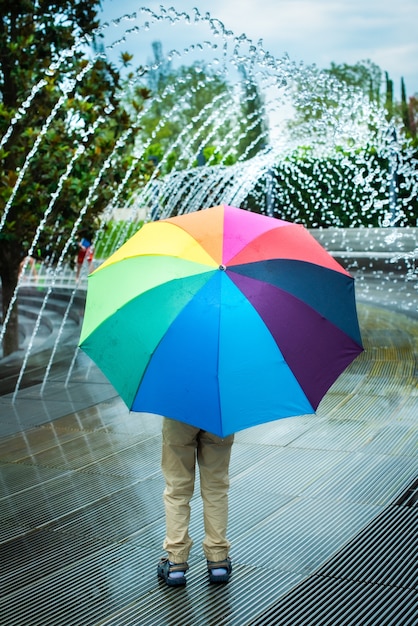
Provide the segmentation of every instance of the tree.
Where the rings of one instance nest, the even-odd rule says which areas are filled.
[[[190,66],[184,66],[174,69],[165,64],[165,72],[152,72],[146,84],[152,91],[153,97],[150,106],[141,119],[141,135],[143,143],[147,145],[146,156],[161,165],[162,173],[168,173],[174,165],[179,169],[195,166],[199,154],[207,147],[219,147],[231,127],[231,122],[225,116],[220,124],[219,107],[231,104],[231,91],[229,85],[219,76],[202,63],[195,63]]]
[[[402,121],[406,136],[411,138],[415,146],[417,146],[417,138],[418,100],[416,96],[411,96],[408,101],[406,93],[406,88],[403,76],[401,79],[401,100],[399,104],[395,109]]]
[[[385,101],[386,115],[389,121],[393,116],[394,108],[394,93],[393,82],[390,78],[388,72],[385,72],[386,84],[386,97]]]
[[[65,255],[73,252],[71,245],[80,230],[94,228],[95,217],[106,207],[121,184],[125,172],[132,160],[131,154],[138,129],[119,101],[120,74],[100,53],[94,34],[99,24],[97,17],[98,0],[2,0],[0,23],[0,139],[0,223],[0,271],[5,329],[3,340],[3,351],[5,356],[18,348],[18,315],[17,302],[11,307],[18,282],[20,262],[29,254],[47,255],[53,238],[56,257],[62,261]],[[142,178],[146,172],[139,166],[134,176]],[[106,184],[98,184],[105,175]],[[144,89],[142,98],[149,97]]]
[[[339,81],[362,91],[368,97],[370,101],[374,102],[379,105],[381,100],[382,74],[381,68],[369,60],[364,60],[353,65],[345,64],[335,64],[333,61],[329,69],[324,70],[325,73],[335,78]]]
[[[418,96],[413,96],[409,98],[408,108],[409,120],[409,124],[411,136],[415,141],[415,145],[417,145],[416,140],[417,140],[418,118]]]
[[[370,101],[375,102],[378,106],[382,102],[386,110],[386,118],[389,121],[395,117],[402,121],[403,127],[406,135],[413,138],[414,136],[413,113],[411,117],[411,106],[413,109],[415,98],[411,96],[408,103],[405,81],[401,76],[400,87],[400,100],[395,99],[395,93],[394,84],[388,72],[384,72],[384,81],[382,70],[375,64],[368,60],[352,65],[331,63],[331,67],[325,73],[348,85],[361,90],[363,94],[368,96]]]
[[[359,93],[372,104],[385,109],[385,117],[388,122],[395,117],[402,122],[406,135],[413,137],[413,128],[410,128],[411,120],[404,79],[401,79],[400,90],[400,102],[396,101],[393,82],[388,72],[384,72],[375,64],[369,60],[365,60],[352,65],[331,63],[330,68],[312,73],[312,92],[309,99],[303,98],[304,84],[298,85],[294,104],[296,111],[295,121],[290,125],[295,128],[308,123],[322,122],[327,115],[327,111],[337,110],[339,97],[344,97],[344,85],[350,91]],[[299,91],[303,95],[299,100],[297,96]],[[409,100],[413,103],[413,98]],[[300,80],[303,80],[303,74]]]
[[[268,127],[264,110],[264,103],[257,84],[250,72],[248,72],[244,66],[240,66],[240,71],[243,80],[241,102],[241,112],[242,112],[240,124],[242,132],[238,150],[241,154],[245,154],[248,159],[254,156],[268,143]]]
[[[142,144],[146,146],[145,156],[158,165],[162,174],[168,174],[174,167],[178,170],[202,165],[231,164],[240,157],[249,158],[259,151],[267,141],[266,135],[267,123],[262,100],[254,80],[245,74],[241,84],[231,84],[219,68],[197,61],[189,66],[174,67],[163,55],[161,42],[153,42],[154,58],[153,67],[143,78],[153,95],[150,105],[141,119],[142,133]],[[130,93],[128,84],[124,92]]]

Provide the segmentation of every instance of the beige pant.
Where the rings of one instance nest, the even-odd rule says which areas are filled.
[[[190,503],[194,491],[196,459],[199,467],[201,492],[203,504],[205,537],[203,543],[203,549],[207,559],[213,561],[223,561],[228,555],[230,544],[226,537],[228,517],[229,464],[234,436],[229,436],[223,439],[200,429],[164,417],[163,424],[162,470],[165,480],[164,500],[166,517],[166,535],[163,546],[172,562],[176,563],[187,562],[193,542],[189,535]]]

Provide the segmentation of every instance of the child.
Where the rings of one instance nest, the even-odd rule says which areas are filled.
[[[201,429],[164,417],[163,426],[162,470],[165,478],[164,498],[166,519],[166,535],[163,546],[168,555],[158,563],[157,574],[170,586],[181,586],[186,584],[185,574],[188,569],[188,557],[193,542],[189,535],[190,502],[194,492],[196,460],[199,466],[201,495],[203,502],[203,511],[205,535],[203,549],[206,557],[210,583],[228,583],[232,568],[231,560],[228,555],[230,544],[226,537],[228,514],[229,466],[234,435],[222,438]]]
[[[79,245],[79,249],[77,257],[77,262],[76,279],[78,280],[84,260],[86,259],[90,265],[93,255],[93,251],[91,242],[87,238],[82,238],[78,245]]]

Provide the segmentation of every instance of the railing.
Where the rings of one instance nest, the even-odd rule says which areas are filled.
[[[384,228],[368,228],[348,229],[333,228],[322,230],[311,230],[312,235],[338,260],[344,264],[348,261],[354,262],[354,268],[370,273],[377,269],[396,270],[403,272],[409,280],[417,278],[418,270],[418,228]],[[78,276],[76,268],[72,268],[68,265],[63,265],[59,270],[47,263],[32,261],[26,263],[22,277],[22,286],[36,286],[40,288],[52,285],[58,288],[87,290],[87,275],[101,264],[102,259],[94,259],[91,263],[84,262]]]
[[[53,286],[58,288],[73,289],[87,289],[87,280],[88,274],[96,268],[101,262],[95,261],[89,265],[86,263],[82,266],[78,276],[76,268],[72,268],[67,264],[58,269],[45,262],[37,262],[30,264],[28,263],[22,272],[20,286],[31,286],[40,288]]]

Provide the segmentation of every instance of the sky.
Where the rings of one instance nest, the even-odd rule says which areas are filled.
[[[329,68],[331,63],[352,65],[368,58],[389,74],[394,83],[395,100],[400,100],[400,81],[404,78],[407,96],[418,94],[418,0],[193,0],[169,0],[171,2],[130,0],[102,0],[102,9],[99,14],[102,21],[109,21],[145,7],[158,12],[161,5],[168,9],[172,6],[178,11],[193,15],[193,8],[197,7],[202,14],[208,11],[212,18],[218,19],[237,36],[243,33],[256,43],[262,38],[265,49],[278,59],[287,53],[293,61],[308,65],[315,64],[321,69]],[[166,37],[158,37],[158,25],[152,34],[154,40],[161,40],[165,53],[170,47],[181,48],[185,34],[173,27]],[[123,49],[134,53],[138,63],[142,63],[141,55],[152,56],[149,43],[146,51],[142,47],[141,35],[137,34]]]

